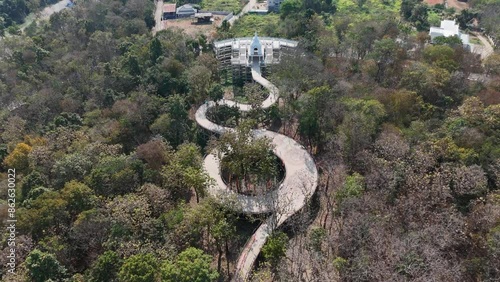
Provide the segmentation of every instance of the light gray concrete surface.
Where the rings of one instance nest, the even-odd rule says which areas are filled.
[[[301,209],[317,188],[318,174],[313,158],[298,142],[284,135],[263,129],[252,130],[253,138],[269,138],[274,146],[274,152],[284,163],[286,174],[282,183],[276,190],[260,196],[248,196],[239,194],[229,189],[221,178],[220,169],[220,161],[217,156],[217,152],[213,152],[204,159],[204,169],[214,181],[208,185],[208,193],[223,202],[232,202],[235,209],[245,213],[255,214],[264,213],[272,214],[257,230],[245,246],[238,260],[236,272],[233,281],[246,281],[250,274],[254,263],[269,234],[292,215]],[[195,115],[195,119],[200,126],[206,129],[219,134],[235,130],[214,123],[206,118],[206,114],[209,108],[216,106],[215,101],[210,101],[199,107]],[[266,100],[262,103],[261,108],[268,108],[278,101],[279,93],[278,89],[260,74],[260,67],[255,63],[252,67],[252,78],[258,83],[264,86],[270,93]],[[216,103],[220,105],[235,106],[241,111],[250,111],[252,106],[222,99]]]
[[[231,25],[238,19],[247,13],[257,4],[257,0],[249,0],[249,2],[243,7],[241,12],[238,14],[234,16],[230,19],[228,21],[229,24]]]
[[[163,29],[164,29],[164,24],[162,20],[163,4],[163,0],[157,0],[155,4],[156,7],[155,8],[154,16],[155,20],[155,25],[152,30],[153,36],[157,32]]]

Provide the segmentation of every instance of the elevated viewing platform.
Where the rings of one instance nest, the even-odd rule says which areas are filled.
[[[207,192],[215,198],[223,203],[227,201],[235,204],[234,208],[244,213],[253,214],[271,213],[270,217],[262,223],[245,245],[238,260],[235,274],[232,279],[233,282],[247,282],[257,257],[272,232],[303,207],[315,192],[318,184],[318,172],[314,160],[301,144],[291,138],[276,132],[264,129],[252,129],[252,138],[268,138],[274,147],[273,152],[283,163],[287,174],[277,189],[262,195],[254,196],[243,195],[231,190],[222,179],[221,168],[221,160],[217,152],[213,151],[205,157],[203,165],[205,171],[213,181],[208,184]],[[240,38],[216,42],[216,50],[231,58],[231,65],[249,69],[252,80],[261,85],[269,91],[269,96],[261,103],[260,108],[266,109],[277,103],[279,96],[279,89],[262,75],[262,66],[276,62],[283,46],[296,47],[298,42],[276,38],[259,39],[256,34],[252,39],[248,38]],[[252,105],[239,103],[229,100],[223,99],[219,101],[208,101],[199,107],[195,115],[195,119],[200,126],[219,135],[228,132],[234,132],[234,129],[217,124],[207,118],[207,111],[218,105],[233,107],[237,107],[240,112],[247,112],[252,110]]]
[[[215,53],[221,70],[232,70],[233,74],[233,78],[251,78],[251,67],[257,62],[264,71],[265,71],[266,66],[279,63],[283,52],[298,47],[298,41],[295,41],[281,38],[265,37],[258,37],[256,33],[253,37],[248,37],[228,39],[214,42]]]
[[[250,66],[255,59],[264,64],[274,64],[279,62],[281,51],[286,48],[296,48],[299,42],[281,38],[263,37],[258,37],[256,33],[254,37],[248,37],[228,39],[214,42],[215,51],[218,59],[222,61],[230,61],[231,65],[241,65]]]

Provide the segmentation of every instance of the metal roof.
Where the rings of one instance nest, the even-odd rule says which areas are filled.
[[[197,12],[197,11],[193,6],[189,4],[186,4],[182,6],[178,8],[177,7],[177,11],[178,15],[180,13],[193,13],[193,14]]]
[[[211,17],[213,16],[212,13],[196,13],[195,16],[195,18],[200,18]]]
[[[174,12],[175,14],[176,10],[176,4],[174,3],[175,4],[169,3],[167,3],[163,5],[163,12],[170,13]]]

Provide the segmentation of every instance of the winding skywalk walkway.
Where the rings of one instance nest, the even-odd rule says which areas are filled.
[[[268,137],[274,146],[273,152],[282,160],[286,171],[285,177],[279,188],[260,196],[249,196],[236,193],[228,188],[222,179],[220,172],[220,160],[217,156],[217,152],[213,152],[204,158],[204,168],[208,174],[214,181],[208,187],[208,193],[222,201],[227,200],[233,202],[236,209],[243,213],[256,214],[266,213],[271,214],[269,218],[263,222],[248,241],[239,257],[236,271],[233,281],[247,281],[255,261],[269,235],[288,218],[301,209],[317,188],[318,174],[314,161],[309,153],[296,141],[284,135],[263,129],[252,130],[252,137],[257,138]],[[269,92],[267,99],[261,104],[261,108],[268,108],[278,101],[279,91],[275,86],[261,75],[259,64],[252,64],[252,79],[266,88]],[[207,110],[217,105],[213,100],[199,107],[195,116],[197,123],[202,127],[210,131],[221,134],[235,129],[216,124],[206,118]],[[251,110],[251,105],[237,103],[233,101],[223,99],[217,102],[218,105],[235,106],[242,112]]]

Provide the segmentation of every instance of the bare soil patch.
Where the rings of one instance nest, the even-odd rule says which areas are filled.
[[[444,4],[444,0],[424,0],[424,4],[425,3],[431,6],[439,4]]]
[[[183,30],[187,34],[193,36],[200,34],[204,34],[209,39],[214,38],[216,31],[217,26],[219,26],[224,16],[214,15],[214,20],[212,23],[204,24],[200,24],[196,23],[196,19],[190,18],[175,19],[171,20],[162,21],[163,27],[162,29],[171,28],[179,28]]]
[[[469,8],[469,4],[466,2],[455,0],[447,0],[448,7],[451,8],[455,8],[456,11],[459,12],[465,9],[467,9]]]

